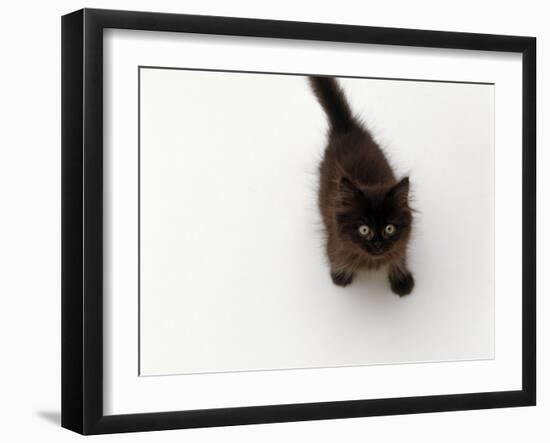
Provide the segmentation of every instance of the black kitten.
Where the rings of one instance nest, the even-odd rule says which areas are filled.
[[[333,78],[323,77],[310,77],[310,84],[329,121],[328,143],[320,167],[319,206],[327,234],[326,251],[330,263],[332,280],[336,285],[345,286],[351,283],[355,272],[362,268],[377,268],[383,265],[389,265],[389,279],[393,292],[401,296],[409,294],[414,286],[414,279],[406,264],[406,252],[412,224],[412,211],[409,205],[409,181],[408,176],[398,181],[384,154],[369,132],[353,115],[341,88]]]

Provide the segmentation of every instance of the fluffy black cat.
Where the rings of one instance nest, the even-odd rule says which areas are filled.
[[[365,126],[353,115],[343,92],[335,79],[327,77],[310,77],[310,84],[319,102],[327,115],[329,124],[328,142],[320,165],[319,206],[326,232],[326,251],[330,265],[331,278],[335,285],[345,286],[351,283],[356,272],[361,269],[374,269],[388,264],[388,277],[393,292],[401,296],[411,293],[414,286],[413,276],[407,266],[406,255],[414,214],[409,204],[409,178],[397,179],[386,157]]]

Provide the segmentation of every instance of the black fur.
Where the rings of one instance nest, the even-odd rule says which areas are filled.
[[[340,87],[332,78],[324,77],[310,77],[310,83],[317,98],[327,115],[332,129],[337,132],[345,132],[349,131],[353,128],[358,126],[345,97]]]

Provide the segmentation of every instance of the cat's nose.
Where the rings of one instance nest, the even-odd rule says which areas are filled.
[[[382,245],[382,242],[378,240],[373,242],[373,246],[378,249],[380,249]]]

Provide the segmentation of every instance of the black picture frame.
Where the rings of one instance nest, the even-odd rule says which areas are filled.
[[[84,9],[63,16],[62,21],[62,426],[82,434],[95,434],[292,421],[450,411],[535,405],[536,401],[536,38],[525,37],[417,30],[205,16]],[[467,393],[462,394],[262,406],[121,415],[103,415],[103,301],[102,296],[103,270],[103,77],[103,30],[108,28],[310,40],[506,52],[522,54],[523,77],[522,118],[522,187],[523,256],[522,264],[522,389],[515,391]]]

